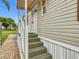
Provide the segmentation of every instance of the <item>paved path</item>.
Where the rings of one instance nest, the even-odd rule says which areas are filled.
[[[10,35],[9,36],[7,40],[6,40],[0,49],[0,59],[20,59],[20,56],[19,51],[17,46],[16,37],[16,36],[12,34]]]

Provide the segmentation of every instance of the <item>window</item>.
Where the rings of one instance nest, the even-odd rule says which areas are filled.
[[[43,16],[46,12],[46,0],[42,0],[41,9],[41,15]]]

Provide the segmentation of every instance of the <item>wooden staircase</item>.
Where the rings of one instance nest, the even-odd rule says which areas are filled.
[[[47,53],[47,49],[43,46],[43,44],[40,40],[40,38],[38,38],[38,35],[33,33],[29,33],[29,59],[52,59],[51,55]]]

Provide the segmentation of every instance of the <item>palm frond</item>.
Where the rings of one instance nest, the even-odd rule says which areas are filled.
[[[4,3],[8,10],[10,10],[10,5],[8,1],[6,0],[2,0],[3,4]]]

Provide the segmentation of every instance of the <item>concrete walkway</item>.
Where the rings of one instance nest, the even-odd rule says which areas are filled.
[[[12,35],[9,35],[8,39],[6,40],[0,49],[0,59],[20,59],[20,56],[17,44],[16,37],[14,34],[10,34]]]

